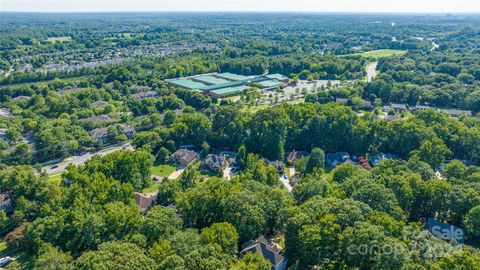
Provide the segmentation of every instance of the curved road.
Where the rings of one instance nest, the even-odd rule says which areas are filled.
[[[103,156],[121,150],[128,150],[132,151],[133,149],[129,143],[124,144],[104,149],[97,152],[90,153],[85,153],[84,155],[76,156],[72,156],[65,159],[61,162],[47,166],[44,166],[43,169],[47,174],[54,174],[59,173],[65,171],[67,166],[71,164],[77,166],[82,165],[91,158],[96,155]]]

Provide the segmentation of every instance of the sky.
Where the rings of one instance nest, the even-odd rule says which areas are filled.
[[[195,11],[199,12],[206,11],[264,11],[319,12],[387,12],[444,13],[467,12],[480,12],[480,0],[136,0],[85,0],[81,1],[71,0],[0,0],[0,11],[55,12],[106,12],[135,11]]]

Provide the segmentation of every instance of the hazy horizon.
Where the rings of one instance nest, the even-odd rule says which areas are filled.
[[[46,0],[3,0],[0,4],[0,11],[5,12],[72,13],[139,12],[261,12],[296,12],[319,13],[476,13],[480,12],[480,1],[460,0],[456,1],[446,0],[402,0],[387,1],[377,0],[341,0],[333,2],[329,1],[299,0],[295,1],[279,0],[265,0],[261,1],[255,0],[182,0],[178,1],[168,0],[144,0],[138,1],[116,0],[96,0],[74,1]]]

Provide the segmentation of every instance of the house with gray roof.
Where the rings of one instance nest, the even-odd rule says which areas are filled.
[[[407,106],[404,104],[399,104],[393,103],[390,105],[383,106],[383,111],[388,112],[392,110],[397,111],[395,112],[399,112],[406,111],[407,110]]]
[[[11,99],[11,101],[15,102],[28,101],[32,98],[28,96],[26,96],[20,95],[22,96],[18,96]]]
[[[326,162],[331,168],[335,168],[337,166],[345,162],[350,159],[350,154],[346,152],[337,152],[335,153],[327,153],[326,156]]]
[[[169,156],[169,161],[172,162],[177,163],[182,166],[186,167],[197,158],[198,154],[196,152],[186,149],[180,149],[175,152]]]
[[[98,124],[110,122],[114,121],[114,119],[107,115],[97,115],[87,118],[81,119],[81,121],[90,121],[94,123],[94,124]]]
[[[79,92],[80,91],[86,90],[89,88],[78,87],[75,87],[71,88],[65,88],[59,91],[56,92],[60,95],[63,95],[71,93]]]
[[[141,92],[133,94],[131,94],[131,98],[132,97],[136,99],[140,99],[149,98],[158,97],[159,95],[159,93],[155,91],[147,91],[145,92]]]
[[[0,193],[0,211],[5,211],[5,213],[9,213],[13,211],[13,206],[11,198],[9,193],[3,192],[4,193]]]
[[[287,258],[279,254],[279,249],[274,245],[269,243],[269,241],[263,236],[261,236],[255,240],[250,240],[245,243],[241,246],[241,250],[239,256],[242,257],[251,252],[256,253],[270,262],[272,270],[285,270],[287,266]]]
[[[265,166],[269,166],[274,167],[277,171],[279,173],[283,173],[285,168],[285,166],[283,162],[281,161],[269,161],[268,159],[264,158],[262,160]]]
[[[223,155],[208,154],[206,157],[203,161],[203,165],[210,171],[215,172],[219,172],[228,166],[228,162],[227,158]]]
[[[5,108],[0,108],[0,118],[2,117],[7,118],[11,118],[12,116],[12,114],[10,110]]]
[[[5,128],[0,128],[0,140],[5,140],[6,142],[7,136],[7,129]]]
[[[92,102],[92,106],[96,107],[100,107],[108,105],[109,103],[105,101],[101,100],[97,101],[96,100],[93,104]]]
[[[472,116],[472,112],[468,110],[452,109],[442,109],[441,111],[449,115],[450,116],[454,117],[467,116],[471,117]]]
[[[123,124],[119,124],[117,125],[101,128],[97,128],[90,131],[89,130],[89,135],[96,141],[101,144],[105,144],[109,141],[109,137],[108,130],[111,127],[120,127],[124,130],[123,131],[129,140],[130,139],[132,138],[135,132],[134,128],[128,125]]]

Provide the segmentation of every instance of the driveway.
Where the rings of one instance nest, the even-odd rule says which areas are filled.
[[[183,172],[185,169],[186,168],[182,168],[180,169],[179,169],[175,171],[169,176],[168,177],[169,180],[174,180],[178,178]]]
[[[281,174],[283,175],[280,175],[279,179],[286,188],[287,188],[288,192],[291,192],[293,188],[290,184],[288,178],[286,174]]]
[[[366,70],[365,68],[367,74],[366,79],[367,82],[370,82],[374,79],[377,74],[376,69],[378,62],[372,62],[374,63],[370,63],[366,66]]]

